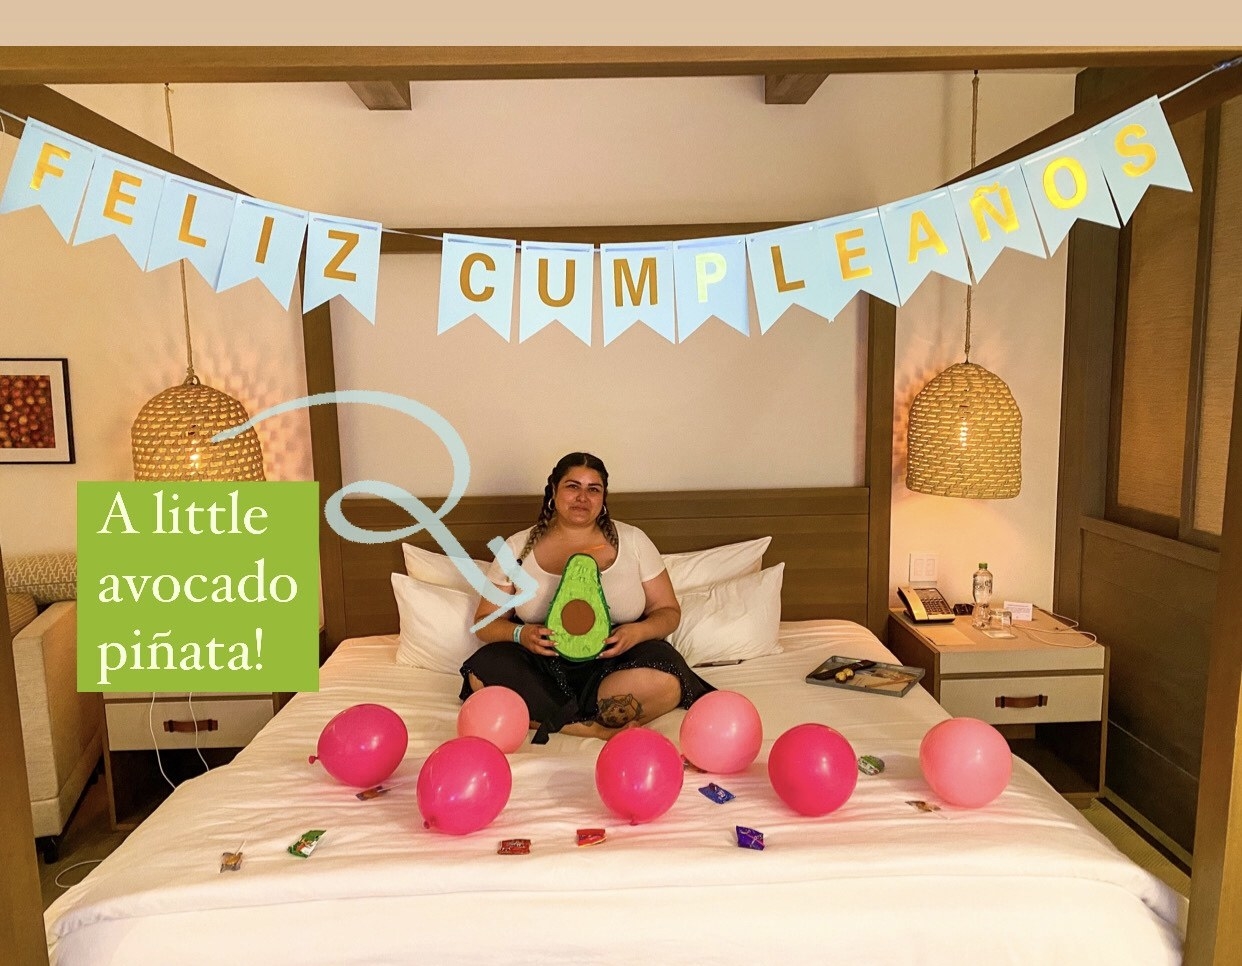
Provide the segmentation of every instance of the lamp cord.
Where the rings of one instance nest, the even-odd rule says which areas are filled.
[[[183,259],[178,259],[178,265],[179,269],[186,343],[187,361],[187,382],[197,385],[198,379],[194,370],[193,364],[185,264]],[[164,95],[168,133],[169,151],[175,155],[175,143],[169,84],[165,82],[164,89]]]
[[[970,170],[975,169],[977,162],[978,93],[979,89],[979,73],[976,69],[973,74],[972,89]],[[970,363],[971,335],[972,303],[973,283],[967,287],[965,315],[965,362]],[[973,271],[971,277],[973,282]]]

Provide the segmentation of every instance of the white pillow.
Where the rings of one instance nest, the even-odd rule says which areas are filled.
[[[448,556],[403,543],[402,547],[407,574],[414,579],[441,587],[452,588],[468,593],[475,593],[474,589],[458,568],[454,560]],[[485,575],[490,567],[490,562],[476,560],[472,561]]]
[[[763,555],[772,540],[768,537],[711,548],[705,550],[661,555],[676,593],[680,593],[760,571]]]
[[[437,671],[456,674],[464,663],[483,643],[470,631],[480,595],[420,581],[403,574],[393,573],[391,579],[400,619],[400,631],[396,663]]]
[[[691,665],[712,661],[748,659],[782,652],[778,642],[784,562],[773,567],[678,595],[682,610],[681,622],[669,640]]]

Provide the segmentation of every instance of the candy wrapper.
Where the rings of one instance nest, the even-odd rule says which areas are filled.
[[[374,799],[388,793],[395,786],[386,786],[381,784],[368,788],[356,793],[355,797],[360,800],[365,801]]]
[[[699,791],[708,798],[718,804],[723,804],[733,799],[735,796],[730,792],[715,783],[710,783],[703,787],[699,788]]]
[[[531,845],[531,840],[522,838],[502,840],[496,854],[505,855],[522,855],[530,853]]]
[[[884,771],[885,767],[885,762],[876,756],[869,755],[865,755],[858,758],[857,764],[860,772],[867,775],[876,775]]]
[[[928,813],[938,813],[942,810],[939,805],[920,800],[910,800],[905,803],[921,812]]]
[[[763,833],[756,830],[740,826],[736,826],[737,844],[739,847],[755,850],[763,850],[765,847]]]
[[[321,837],[325,834],[326,830],[308,830],[286,850],[291,854],[298,857],[306,858],[310,856],[316,847]]]
[[[243,854],[240,850],[235,852],[222,852],[219,871],[223,873],[227,871],[232,872],[239,871],[242,865]]]
[[[581,829],[577,830],[577,844],[579,847],[586,846],[592,846],[600,844],[604,842],[606,837],[605,830],[597,828],[595,829]]]

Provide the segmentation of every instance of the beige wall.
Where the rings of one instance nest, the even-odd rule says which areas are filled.
[[[367,113],[345,85],[185,85],[173,95],[179,154],[268,200],[400,225],[663,223],[817,218],[892,201],[933,187],[967,166],[969,138],[969,75],[833,76],[805,107],[765,107],[758,78],[439,83],[415,85],[413,113]],[[555,458],[568,449],[589,447],[607,459],[619,489],[851,484],[861,479],[862,308],[851,303],[832,325],[795,311],[765,335],[746,338],[714,322],[677,347],[640,328],[607,347],[587,347],[554,326],[521,345],[507,345],[480,323],[467,322],[442,337],[434,333],[438,258],[385,256],[381,265],[378,323],[374,328],[347,306],[333,308],[339,386],[399,391],[442,412],[465,437],[473,463],[472,493],[526,492],[538,488]],[[78,479],[128,479],[128,425],[147,396],[180,378],[184,358],[175,267],[144,275],[111,239],[71,249],[37,211],[0,218],[0,355],[69,356],[79,461],[74,467],[0,468],[0,536],[9,554],[72,545],[73,483]],[[989,504],[917,496],[904,489],[903,437],[896,448],[892,580],[904,582],[910,550],[939,551],[946,594],[962,597],[977,558],[993,563],[999,593],[1050,602],[1064,282],[1064,254],[1048,262],[1010,253],[1001,258],[977,291],[974,359],[1006,378],[1025,414],[1024,491],[1018,500]],[[297,313],[282,310],[255,282],[217,296],[189,270],[197,365],[202,376],[256,409],[301,394],[305,388]],[[429,495],[448,486],[447,458],[428,430],[352,406],[341,419],[346,479],[381,478]],[[899,435],[909,401],[928,376],[960,357],[963,288],[932,279],[899,314],[896,385]],[[994,74],[983,81],[979,153],[985,158],[1071,111],[1073,79],[1067,74]],[[165,139],[160,87],[65,87],[71,96],[153,140]],[[310,476],[304,416],[288,416],[261,426],[270,479]],[[16,142],[0,137],[0,172],[7,173]]]

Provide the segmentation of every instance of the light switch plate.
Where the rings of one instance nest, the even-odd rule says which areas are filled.
[[[938,576],[938,555],[934,553],[921,552],[910,554],[909,569],[909,578],[912,583],[935,582]]]

